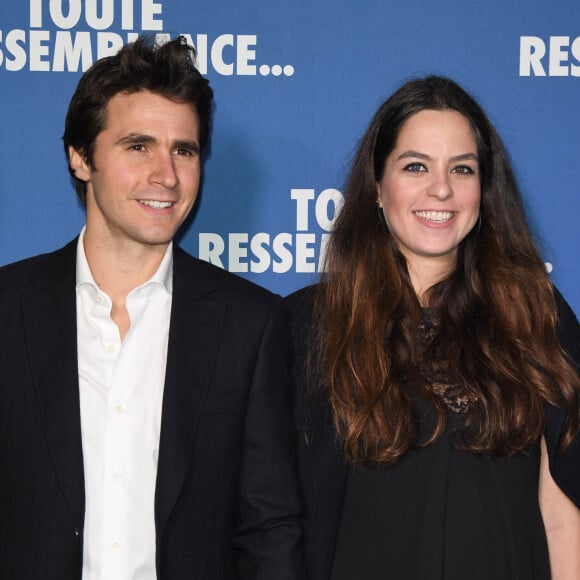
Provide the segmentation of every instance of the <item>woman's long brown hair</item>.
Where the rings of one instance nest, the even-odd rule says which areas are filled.
[[[527,225],[521,199],[504,145],[480,106],[457,83],[443,77],[431,77],[407,82],[380,107],[360,143],[345,190],[345,203],[337,219],[326,253],[326,281],[319,285],[315,308],[315,350],[324,388],[328,390],[336,427],[343,441],[346,459],[355,464],[394,462],[419,441],[417,414],[405,383],[424,355],[420,327],[421,307],[412,287],[405,260],[377,212],[377,183],[382,177],[386,159],[395,146],[402,125],[412,115],[424,109],[459,111],[470,123],[477,143],[481,181],[480,221],[460,245],[455,271],[430,289],[427,303],[437,319],[437,336],[429,351],[444,358],[465,398],[472,402],[463,422],[463,446],[469,450],[508,456],[526,448],[539,438],[544,428],[545,402],[566,409],[568,421],[562,447],[568,446],[579,427],[579,376],[557,339],[557,313],[553,287]],[[439,436],[445,427],[445,404],[433,397],[439,418],[427,444]]]

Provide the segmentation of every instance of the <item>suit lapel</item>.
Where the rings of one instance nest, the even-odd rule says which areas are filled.
[[[203,299],[215,289],[216,285],[207,274],[207,270],[176,246],[174,252],[174,275],[172,305],[162,415],[155,504],[155,515],[158,541],[162,536],[165,526],[183,485],[191,459],[191,453],[199,419],[209,386],[225,320],[225,306]]]
[[[77,354],[75,270],[76,258],[76,240],[51,256],[45,268],[37,274],[23,293],[21,301],[22,315],[28,350],[28,355],[39,406],[39,412],[51,458],[66,502],[71,512],[76,530],[82,530],[84,517],[84,483],[81,436]]]
[[[56,474],[77,530],[83,529],[85,505],[78,374],[76,319],[76,240],[52,255],[46,266],[32,281],[23,293],[21,304],[30,364],[39,407],[39,411]],[[204,299],[217,287],[205,268],[175,246],[174,255],[174,284],[163,404],[155,504],[156,527],[160,538],[185,480],[197,427],[210,382],[221,339],[226,313],[225,306]]]

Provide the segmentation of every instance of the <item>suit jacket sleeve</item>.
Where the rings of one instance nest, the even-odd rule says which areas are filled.
[[[564,452],[560,452],[560,445],[566,425],[566,415],[563,410],[547,405],[546,418],[546,428],[545,435],[549,457],[551,475],[559,486],[578,507],[580,507],[580,432],[576,437],[571,446]],[[559,336],[562,346],[571,358],[577,369],[580,369],[580,326],[573,312],[560,294],[556,290],[556,299],[559,317]],[[576,386],[580,389],[580,385]]]
[[[325,580],[330,579],[341,515],[347,476],[347,468],[343,456],[343,446],[336,434],[333,417],[327,393],[323,388],[317,365],[308,363],[316,360],[316,346],[310,338],[313,324],[313,309],[316,286],[309,286],[286,297],[284,302],[290,318],[294,350],[295,418],[299,467],[299,475],[304,504],[304,547],[307,580]]]
[[[299,580],[304,579],[300,523],[301,505],[299,500],[295,474],[294,431],[291,413],[291,399],[289,358],[289,340],[286,321],[280,308],[276,308],[265,325],[260,342],[254,371],[249,391],[244,434],[243,452],[240,478],[239,521],[236,533],[236,546],[239,551],[238,559],[238,571],[241,580]]]

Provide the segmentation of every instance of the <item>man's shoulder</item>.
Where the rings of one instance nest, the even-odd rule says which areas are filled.
[[[68,270],[74,269],[76,246],[77,239],[70,242],[65,246],[57,250],[41,254],[20,260],[0,267],[0,287],[5,289],[10,286],[18,285],[39,275],[49,275],[58,280],[62,280]]]
[[[310,326],[313,318],[316,300],[320,298],[320,284],[314,284],[302,288],[288,295],[283,299],[284,307],[291,322],[293,328],[305,328]]]
[[[317,295],[319,288],[319,284],[312,284],[297,290],[287,295],[284,299],[285,304],[292,309],[304,309],[311,310]]]
[[[174,271],[177,275],[175,279],[182,282],[188,277],[192,283],[202,283],[211,289],[211,294],[216,294],[223,298],[236,302],[263,304],[277,302],[281,298],[269,290],[224,269],[195,257],[191,255],[177,245],[174,249]]]

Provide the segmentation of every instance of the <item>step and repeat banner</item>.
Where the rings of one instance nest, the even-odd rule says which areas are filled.
[[[576,0],[515,0],[429,1],[351,0],[249,0],[1,0],[0,13],[0,265],[59,247],[79,233],[85,218],[68,176],[61,138],[66,107],[80,77],[95,59],[112,53],[143,31],[169,39],[183,33],[198,51],[198,67],[210,80],[216,96],[211,152],[205,164],[203,186],[194,216],[180,234],[179,243],[190,252],[284,295],[317,280],[322,252],[341,202],[343,181],[354,149],[378,105],[407,78],[433,73],[451,76],[471,92],[486,109],[509,148],[543,256],[553,278],[576,312],[580,314],[580,229],[575,219],[580,215],[580,3]]]

